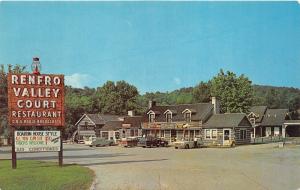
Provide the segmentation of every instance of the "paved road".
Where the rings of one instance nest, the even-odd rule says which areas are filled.
[[[97,179],[97,189],[102,190],[157,190],[155,189],[166,190],[215,189],[233,190],[236,189],[250,190],[254,189],[291,190],[296,190],[300,188],[300,147],[289,147],[281,149],[275,147],[275,143],[274,144],[262,145],[242,146],[234,148],[213,148],[182,150],[176,150],[173,148],[136,148],[106,147],[92,148],[82,145],[64,145],[64,163],[75,163],[89,167],[95,171]],[[26,153],[17,155],[19,159],[32,159],[57,161],[57,153]],[[8,148],[0,148],[0,159],[10,159],[10,154]]]

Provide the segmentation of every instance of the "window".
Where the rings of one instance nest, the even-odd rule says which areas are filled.
[[[207,129],[205,131],[205,137],[206,139],[210,139],[211,135],[211,130]]]
[[[102,138],[106,139],[110,139],[107,137],[109,136],[108,132],[102,132]]]
[[[217,131],[218,130],[214,129],[212,131],[212,139],[217,139]]]
[[[149,116],[149,122],[153,123],[155,120],[155,114],[154,113],[150,113]]]
[[[185,114],[185,118],[186,122],[191,122],[191,114],[192,113],[188,112],[186,113]]]
[[[166,113],[166,122],[172,122],[172,114],[170,113]]]
[[[134,135],[134,129],[131,129],[130,132],[130,136],[133,137]]]
[[[160,132],[160,136],[163,137],[164,137],[164,130],[161,130]]]
[[[245,129],[241,129],[240,132],[240,139],[244,140],[245,138],[246,140],[246,130]]]
[[[217,129],[205,129],[205,139],[217,139]]]

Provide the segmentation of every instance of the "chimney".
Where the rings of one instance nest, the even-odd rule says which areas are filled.
[[[128,111],[128,116],[132,117],[135,116],[135,112],[133,110],[129,110],[131,111]]]
[[[211,100],[211,102],[213,106],[213,113],[215,114],[219,114],[220,112],[220,104],[217,98],[216,97],[212,97]]]
[[[156,101],[152,100],[149,100],[148,105],[148,109],[150,109],[155,106],[156,106]]]

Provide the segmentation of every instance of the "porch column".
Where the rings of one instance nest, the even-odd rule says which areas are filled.
[[[257,137],[255,136],[256,132],[256,127],[254,127],[254,129],[253,138]]]
[[[284,123],[282,126],[282,137],[285,138],[286,136],[286,125]]]

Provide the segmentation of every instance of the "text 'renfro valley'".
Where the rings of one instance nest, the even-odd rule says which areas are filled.
[[[64,126],[64,119],[63,115],[64,111],[64,75],[45,75],[23,74],[9,74],[8,79],[8,95],[10,104],[9,111],[9,120],[11,125],[18,126],[37,126],[41,125],[54,126]]]

